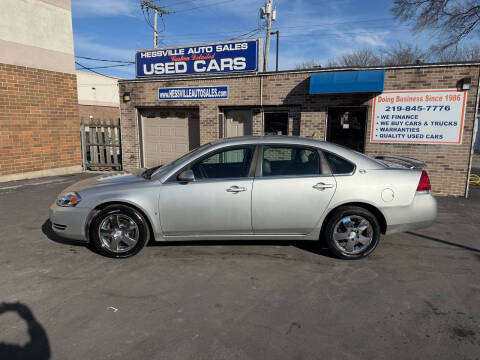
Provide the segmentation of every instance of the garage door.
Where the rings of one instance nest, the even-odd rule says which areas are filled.
[[[167,164],[185,154],[198,145],[199,141],[198,120],[198,111],[183,109],[152,109],[148,110],[142,110],[141,114],[142,120],[142,132],[144,155],[144,167],[150,167],[162,164]]]

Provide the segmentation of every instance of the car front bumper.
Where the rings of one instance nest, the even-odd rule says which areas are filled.
[[[413,202],[408,206],[403,207],[385,208],[383,210],[387,223],[387,229],[386,234],[390,234],[399,232],[403,232],[417,229],[429,227],[435,222],[437,215],[437,202],[434,196],[429,193],[417,193],[414,198]]]
[[[54,202],[50,207],[50,221],[52,225],[52,230],[58,235],[65,238],[88,242],[88,238],[86,232],[86,226],[91,209],[79,207],[63,207],[59,206]]]

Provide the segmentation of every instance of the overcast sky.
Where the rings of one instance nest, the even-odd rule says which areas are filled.
[[[406,41],[427,48],[432,44],[426,34],[413,34],[409,27],[394,20],[389,12],[393,1],[387,0],[273,0],[277,11],[277,19],[273,24],[272,30],[280,30],[280,70],[293,69],[297,63],[310,60],[324,62],[354,49],[384,47],[399,41]],[[134,61],[135,49],[153,48],[152,29],[145,19],[139,4],[141,0],[72,0],[72,9],[75,49],[75,55],[106,59]],[[258,10],[263,4],[264,0],[162,0],[155,3],[177,13],[165,16],[159,26],[160,46],[172,46],[233,39],[258,28],[259,22]],[[107,69],[96,69],[101,73],[127,78],[134,78],[134,65]],[[79,59],[80,63],[86,66],[104,66],[108,64]],[[265,30],[257,33],[253,32],[251,37],[265,37]],[[270,70],[274,69],[276,57],[270,56]],[[273,55],[275,51],[275,40],[270,48]]]

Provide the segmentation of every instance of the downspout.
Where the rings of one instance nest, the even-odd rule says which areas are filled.
[[[135,108],[135,112],[137,132],[138,152],[139,159],[138,162],[138,167],[143,168],[146,166],[145,163],[145,152],[143,128],[143,123],[141,120],[141,116],[139,108]],[[123,161],[123,156],[122,159]],[[122,169],[123,171],[123,166]]]
[[[261,119],[261,123],[262,131],[261,129],[262,137],[264,134],[264,120],[263,101],[263,77],[264,76],[260,75],[260,103]]]
[[[475,115],[472,133],[472,138],[471,142],[470,155],[468,170],[467,178],[466,183],[466,187],[465,198],[468,198],[469,190],[469,181],[471,173],[472,161],[473,163],[474,144],[476,137],[476,136],[478,129],[478,109],[479,105],[480,87],[480,69],[478,74],[477,89],[477,95],[475,109]]]

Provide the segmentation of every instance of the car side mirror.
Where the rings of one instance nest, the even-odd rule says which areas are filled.
[[[186,170],[179,174],[177,178],[179,181],[186,182],[191,182],[195,181],[195,176],[192,170]]]

